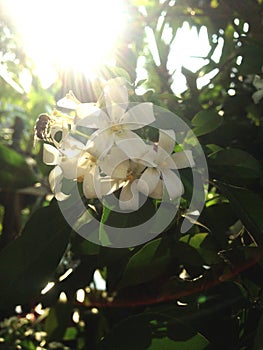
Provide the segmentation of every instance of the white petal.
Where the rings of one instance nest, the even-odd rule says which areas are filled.
[[[86,149],[91,155],[98,159],[100,159],[104,157],[108,152],[110,150],[114,143],[114,135],[111,129],[106,129],[102,131],[98,131],[94,133],[93,133],[89,141],[87,142]]]
[[[111,103],[122,104],[127,104],[128,102],[128,90],[126,86],[127,81],[125,79],[121,78],[114,78],[116,79],[112,79],[108,80],[104,87],[104,94],[106,101],[108,101],[111,105]]]
[[[122,104],[118,104],[112,103],[114,104],[108,104],[107,106],[107,110],[110,117],[110,119],[113,124],[119,124],[121,119],[124,114],[126,110],[127,106]]]
[[[108,195],[114,192],[123,186],[124,182],[117,179],[113,179],[109,177],[100,177],[99,182],[96,183],[96,190],[100,198],[104,196]]]
[[[160,174],[158,170],[154,168],[147,168],[138,180],[137,185],[137,187],[138,191],[139,191],[147,196],[153,192],[157,186],[160,179]]]
[[[175,153],[171,155],[172,160],[173,159],[175,167],[170,167],[170,169],[180,169],[188,167],[194,167],[195,165],[195,163],[192,155],[192,151],[190,150],[186,150],[184,151]]]
[[[144,142],[138,135],[131,131],[127,130],[123,130],[122,132],[118,133],[115,134],[115,142],[118,147],[131,159],[141,159],[143,156],[148,150],[145,143]]]
[[[128,91],[126,85],[125,87],[126,80],[121,78],[114,78],[116,79],[112,79],[107,82],[104,88],[104,96],[105,98],[107,111],[109,115],[111,120],[115,123],[119,123],[120,120],[124,113],[127,108],[129,102],[128,99]]]
[[[175,145],[175,132],[172,130],[161,130],[160,128],[159,133],[158,152],[162,150],[166,151],[169,155],[172,153]]]
[[[164,183],[170,198],[172,200],[179,197],[183,194],[184,190],[183,185],[180,179],[173,171],[169,169],[166,169],[161,171]]]
[[[81,105],[81,102],[77,99],[72,90],[70,90],[66,95],[66,96],[58,101],[57,104],[60,107],[71,109],[75,110],[80,103]]]
[[[161,157],[159,157],[158,161],[157,161],[159,169],[177,169],[176,165],[173,159],[170,155],[167,155],[167,153],[163,153],[163,156]]]
[[[84,144],[73,137],[69,135],[68,136],[64,138],[61,144],[61,149],[60,149],[63,154],[69,158],[73,158],[79,155],[80,155],[84,148]]]
[[[60,166],[63,172],[63,176],[67,179],[76,179],[78,175],[77,176],[78,162],[78,157],[74,157],[76,158],[63,159],[60,164]]]
[[[157,165],[157,161],[156,163],[157,157],[157,153],[152,146],[148,145],[146,145],[146,152],[140,156],[140,159],[135,160],[146,167],[156,167]]]
[[[139,209],[139,193],[136,186],[136,182],[135,181],[133,182],[128,182],[122,189],[120,195],[119,201],[120,209],[123,210],[135,211]]]
[[[110,124],[110,119],[108,115],[101,109],[93,105],[94,106],[85,106],[88,104],[80,104],[77,110],[77,117],[75,121],[77,126],[82,126],[90,128],[98,129],[102,129],[107,128]]]
[[[60,153],[56,148],[49,144],[47,144],[45,143],[43,147],[43,162],[48,165],[57,165],[59,162]]]
[[[57,106],[60,107],[74,110],[78,107],[78,103],[69,98],[65,97],[63,98],[58,101],[57,102]]]
[[[252,94],[252,98],[255,104],[258,104],[263,97],[263,89],[261,89]]]
[[[97,170],[95,166],[94,168],[89,171],[86,174],[85,172],[83,183],[83,192],[86,198],[90,199],[92,198],[96,198],[98,197],[95,186],[95,181],[99,181],[98,172],[98,168]]]
[[[110,153],[104,157],[104,158],[99,164],[102,171],[109,176],[116,179],[124,179],[126,178],[130,163],[128,158],[126,154],[117,147],[114,145],[111,149]]]
[[[62,187],[62,182],[63,178],[62,169],[58,166],[57,166],[50,172],[49,177],[49,182],[51,190],[54,193],[55,197],[58,201],[62,201],[66,199],[71,196],[65,194],[61,191]]]
[[[254,77],[253,84],[257,90],[262,89],[263,89],[263,79],[262,79],[257,75]]]
[[[97,167],[93,167],[87,174],[86,172],[84,176],[83,187],[83,192],[86,198],[102,198],[102,197],[111,193],[115,191],[123,185],[120,181],[112,179],[109,177],[101,177],[99,173],[99,168]]]
[[[130,160],[130,164],[129,166],[132,173],[137,175],[140,176],[140,175],[147,166],[146,167],[145,163],[140,161],[141,160],[136,159],[135,161]]]
[[[85,173],[89,172],[92,167],[95,166],[96,166],[96,159],[95,159],[87,152],[83,152],[79,158],[78,157],[77,168],[77,179],[79,180],[84,179],[84,177]]]
[[[150,193],[149,197],[156,199],[161,199],[163,195],[163,180],[160,179],[154,191]]]
[[[121,123],[124,123],[127,128],[131,130],[139,129],[140,128],[146,125],[148,125],[152,123],[155,119],[153,112],[153,107],[152,103],[145,102],[147,103],[141,103],[133,107],[126,112],[121,119]]]

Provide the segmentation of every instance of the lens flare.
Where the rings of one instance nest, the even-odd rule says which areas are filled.
[[[23,1],[17,0],[12,0],[5,3],[6,10],[10,13],[21,35],[27,53],[37,65],[38,70],[47,73],[48,66],[52,74],[51,67],[66,69],[75,68],[86,73],[90,73],[101,64],[112,64],[114,59],[114,47],[119,35],[122,31],[126,18],[124,4],[123,0],[101,0],[97,1],[93,0],[63,0],[51,0],[41,1],[27,0]]]

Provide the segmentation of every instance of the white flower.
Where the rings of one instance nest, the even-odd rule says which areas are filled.
[[[70,90],[66,95],[64,98],[60,99],[57,103],[58,107],[60,107],[74,110],[76,111],[76,115],[74,119],[74,123],[78,123],[81,119],[88,115],[92,115],[91,114],[95,117],[96,113],[98,114],[100,113],[100,109],[98,107],[96,103],[81,103],[76,97],[72,91]]]
[[[76,110],[77,114],[80,119],[77,123],[77,126],[82,126],[97,129],[88,142],[87,147],[91,147],[96,150],[96,156],[99,157],[106,154],[115,143],[129,158],[138,158],[141,154],[145,152],[145,142],[133,131],[151,123],[155,120],[152,103],[141,103],[127,110],[128,104],[128,91],[123,78],[116,78],[108,81],[104,88],[104,94],[106,105],[106,109],[107,113],[103,110],[97,107],[84,104],[79,104]]]
[[[84,148],[84,144],[79,141],[73,137],[68,134],[62,141],[59,148],[57,148],[49,144],[44,144],[43,151],[43,160],[45,164],[50,165],[55,165],[60,166],[63,172],[64,177],[68,179],[73,179],[77,177],[77,165],[79,157]]]
[[[97,159],[90,153],[86,150],[84,145],[73,137],[69,136],[64,139],[60,149],[58,149],[48,144],[44,144],[43,157],[43,161],[48,165],[56,165],[49,175],[49,181],[51,189],[55,196],[58,200],[64,200],[70,197],[62,192],[62,184],[63,178],[67,179],[76,180],[79,182],[83,182],[83,192],[85,197],[89,199],[94,198],[101,197],[115,191],[119,186],[119,181],[117,181],[108,177],[101,176]]]
[[[62,182],[63,178],[70,179],[76,179],[78,176],[78,165],[79,157],[83,150],[84,146],[81,142],[69,135],[68,135],[61,141],[59,149],[49,144],[44,144],[43,151],[43,160],[45,164],[50,165],[55,165],[54,169],[50,172],[49,177],[49,181],[51,190],[55,195],[58,200],[63,200],[69,197],[62,192]],[[79,174],[80,177],[83,174]]]
[[[258,90],[252,94],[252,98],[255,104],[258,104],[263,97],[263,79],[261,79],[257,74],[254,78],[253,83],[254,87]]]
[[[79,160],[78,167],[78,173],[81,174],[82,178],[78,177],[78,181],[81,181],[83,178],[83,192],[86,198],[90,199],[91,198],[102,198],[102,197],[110,194],[115,191],[122,186],[121,178],[115,178],[111,177],[106,174],[101,172],[101,165],[99,160],[95,157],[85,150],[85,151],[82,155]]]
[[[126,154],[122,150],[115,146],[114,145],[109,153],[103,160],[100,164],[102,171],[109,175],[113,179],[120,180],[122,189],[120,193],[119,202],[120,209],[125,210],[139,210],[139,192],[137,186],[138,179],[145,168],[145,164],[141,163],[140,164],[140,160],[132,160],[128,159]]]
[[[137,186],[138,190],[148,196],[158,199],[162,198],[163,192],[163,187],[165,186],[171,200],[180,197],[184,191],[183,185],[179,177],[172,170],[195,166],[194,163],[191,151],[187,150],[181,152],[173,153],[175,142],[175,135],[173,131],[164,130],[160,130],[159,135],[159,141],[157,146],[150,150],[150,152],[141,160],[144,160],[148,166],[139,179]]]
[[[141,194],[161,200],[165,187],[171,199],[179,198],[183,193],[183,185],[175,170],[195,165],[190,151],[173,153],[175,144],[175,133],[171,130],[159,130],[159,143],[152,145],[147,144],[133,131],[155,122],[152,103],[141,103],[129,108],[127,81],[123,78],[116,78],[108,81],[104,86],[103,95],[105,109],[99,108],[98,104],[90,103],[81,103],[70,91],[63,100],[58,101],[59,106],[74,109],[76,112],[75,119],[60,113],[61,121],[66,120],[66,128],[59,120],[54,123],[50,135],[54,145],[44,144],[43,161],[49,165],[55,165],[49,176],[50,187],[58,200],[67,199],[69,195],[63,193],[63,178],[75,181],[82,182],[84,197],[89,198],[102,198],[120,189],[119,205],[122,210],[139,210],[139,201]],[[89,140],[81,142],[74,137],[74,134],[82,133]],[[62,140],[55,141],[56,133],[62,129]],[[84,127],[95,130],[89,135],[90,129],[86,135]]]

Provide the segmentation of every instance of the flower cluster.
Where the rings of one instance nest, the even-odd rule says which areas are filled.
[[[161,199],[165,188],[171,200],[181,196],[183,192],[183,185],[177,173],[177,169],[192,167],[194,163],[191,151],[183,151],[174,153],[175,143],[175,132],[171,130],[158,130],[158,142],[153,142],[149,139],[145,140],[136,131],[152,124],[155,120],[153,105],[147,102],[129,105],[129,97],[128,82],[123,78],[119,77],[108,81],[104,85],[102,95],[97,103],[81,103],[70,91],[63,100],[58,101],[58,106],[69,108],[75,111],[73,116],[54,111],[52,115],[38,121],[39,125],[45,125],[44,130],[36,130],[38,136],[46,141],[43,150],[43,159],[46,164],[55,166],[49,176],[50,187],[58,200],[64,200],[69,196],[63,192],[63,178],[81,182],[84,196],[89,199],[94,198],[102,198],[120,189],[119,204],[121,210],[137,210],[139,206],[139,197],[140,193],[156,199]]]

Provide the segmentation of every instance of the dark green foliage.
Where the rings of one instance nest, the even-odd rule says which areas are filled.
[[[91,212],[100,222],[99,228],[90,223],[85,226],[87,216],[79,216],[75,229],[83,226],[86,233],[98,238],[104,247],[83,238],[68,226],[55,200],[50,201],[47,177],[49,170],[42,162],[42,147],[40,142],[33,150],[34,123],[39,113],[50,112],[55,105],[54,95],[62,93],[54,86],[47,90],[42,89],[38,80],[32,73],[33,83],[29,94],[20,94],[1,78],[0,131],[0,218],[1,222],[0,261],[0,302],[1,320],[14,315],[16,305],[22,305],[22,312],[11,327],[7,321],[0,323],[0,350],[15,349],[17,344],[22,349],[39,349],[40,344],[33,335],[39,331],[46,331],[44,349],[51,349],[48,344],[54,341],[61,342],[57,349],[87,350],[190,350],[263,350],[263,344],[263,156],[263,98],[256,104],[251,96],[258,90],[253,83],[255,75],[262,79],[263,55],[262,32],[263,0],[226,0],[184,1],[130,0],[128,8],[131,18],[120,41],[117,57],[118,68],[104,67],[100,76],[106,79],[120,75],[126,77],[136,87],[145,88],[144,94],[131,96],[131,102],[151,102],[155,103],[156,121],[137,132],[158,139],[155,128],[169,129],[174,126],[174,113],[193,130],[206,156],[209,175],[205,185],[205,204],[201,215],[188,232],[182,234],[180,230],[183,219],[192,220],[187,214],[193,190],[191,169],[183,169],[180,173],[185,189],[177,215],[161,234],[154,238],[145,232],[148,241],[135,247],[109,248],[115,238],[109,234],[107,225],[120,228],[133,227],[145,221],[158,210],[159,202],[149,198],[138,212],[119,214],[93,200],[85,202]],[[188,89],[177,96],[173,91],[174,73],[168,70],[167,63],[172,41],[163,40],[164,29],[169,27],[173,38],[185,21],[199,32],[204,25],[207,29],[210,49],[204,66],[194,72],[182,66]],[[4,32],[0,30],[0,53],[13,52],[19,64],[8,61],[8,68],[17,84],[23,67],[32,70],[22,51],[18,35],[5,16],[0,12],[0,29],[7,27],[14,33],[13,37],[5,37]],[[145,40],[145,26],[152,29],[160,61],[158,66]],[[139,56],[145,56],[148,79],[136,82],[136,63]],[[13,138],[16,116],[24,122],[24,132]],[[210,72],[215,72],[214,77],[202,87],[198,87],[197,80]],[[186,134],[184,139],[175,148],[180,151],[183,143],[193,146],[195,140]],[[94,274],[100,272],[107,289],[101,291]],[[40,294],[48,282],[55,282],[53,287],[48,293]],[[216,61],[213,56],[223,39],[224,45]],[[95,81],[92,93],[100,95],[101,89]],[[22,320],[26,320],[26,314],[37,320],[17,325]],[[139,6],[145,6],[146,16],[139,11]],[[71,181],[65,182],[64,187],[73,185]],[[41,303],[42,313],[36,306]]]
[[[53,278],[55,270],[67,246],[69,238],[70,228],[65,222],[56,204],[42,208],[35,212],[28,221],[23,230],[20,237],[17,238],[3,249],[0,253],[0,277],[1,281],[0,304],[1,309],[28,302],[36,297],[45,286],[49,280]]]

